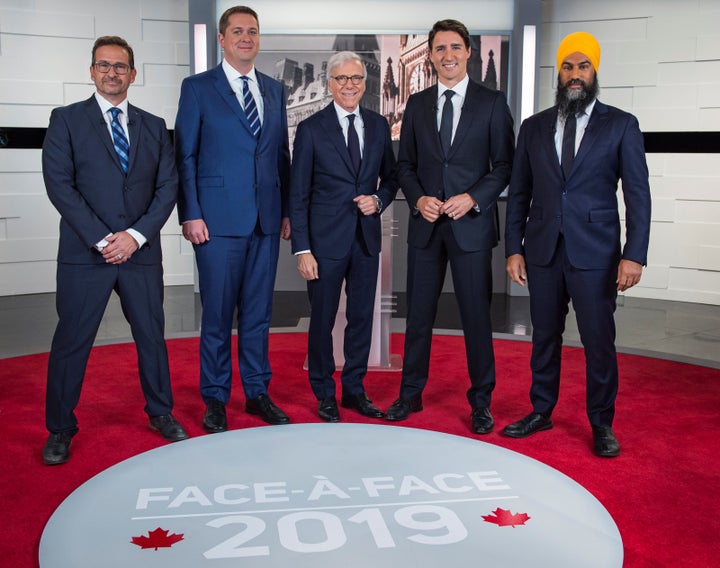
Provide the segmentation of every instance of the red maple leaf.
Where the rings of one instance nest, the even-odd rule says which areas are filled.
[[[492,515],[483,515],[482,518],[487,522],[495,524],[499,526],[510,526],[514,528],[517,525],[524,525],[531,517],[524,513],[512,514],[510,510],[505,510],[498,507],[492,513]]]
[[[179,541],[183,540],[183,534],[168,534],[169,531],[159,527],[154,530],[148,532],[148,536],[140,536],[132,537],[131,543],[141,547],[143,549],[148,549],[153,548],[157,551],[160,548],[168,548]]]

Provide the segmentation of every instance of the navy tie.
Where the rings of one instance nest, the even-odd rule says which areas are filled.
[[[574,113],[566,118],[563,135],[561,155],[561,165],[565,180],[569,177],[573,164],[575,152],[576,124],[576,117]]]
[[[112,116],[111,126],[114,148],[119,158],[121,166],[124,172],[127,174],[129,162],[129,143],[124,131],[118,119],[118,115],[122,112],[119,108],[114,107],[109,110]]]
[[[248,76],[241,76],[243,83],[242,93],[243,95],[244,110],[250,126],[253,136],[257,137],[260,131],[261,125],[257,107],[253,96],[249,88],[248,80]]]
[[[349,123],[347,137],[347,142],[348,150],[355,173],[359,172],[361,161],[361,156],[359,140],[354,124],[354,119],[357,117],[353,114],[347,115]]]
[[[451,90],[446,90],[444,93],[446,100],[443,106],[439,133],[442,149],[446,157],[448,155],[451,147],[453,123],[453,107],[451,99],[455,93]]]

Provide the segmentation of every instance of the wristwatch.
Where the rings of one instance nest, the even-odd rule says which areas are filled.
[[[376,195],[372,195],[372,196],[375,201],[378,213],[382,211],[382,202],[380,198]]]

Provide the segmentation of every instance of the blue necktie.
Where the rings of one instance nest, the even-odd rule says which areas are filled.
[[[574,159],[575,149],[576,128],[577,124],[576,119],[576,115],[573,113],[568,116],[565,121],[562,144],[561,155],[561,165],[565,179],[567,179],[572,169]]]
[[[118,119],[118,115],[122,112],[119,108],[114,107],[109,110],[112,116],[111,127],[114,147],[120,161],[121,166],[124,172],[127,174],[129,162],[129,143],[124,131]]]
[[[453,106],[451,100],[452,97],[455,93],[451,90],[446,90],[444,93],[446,100],[443,106],[441,118],[440,130],[439,130],[441,145],[445,156],[448,156],[451,146],[453,122]]]
[[[354,119],[357,117],[353,114],[347,115],[349,123],[347,138],[347,145],[353,167],[354,167],[355,173],[358,173],[361,165],[361,156],[359,140],[354,124]]]
[[[260,131],[261,125],[257,108],[255,101],[249,87],[247,76],[241,76],[243,83],[242,93],[243,95],[244,110],[247,118],[248,119],[253,136],[257,137]]]

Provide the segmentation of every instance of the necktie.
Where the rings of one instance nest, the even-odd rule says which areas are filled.
[[[442,148],[445,155],[448,156],[451,146],[453,122],[453,107],[451,99],[455,93],[451,90],[446,90],[444,93],[446,100],[443,106],[439,133]]]
[[[353,114],[347,115],[349,123],[347,137],[347,144],[352,164],[356,173],[359,172],[361,161],[361,157],[359,139],[354,124],[354,119],[357,117]]]
[[[122,127],[119,122],[118,117],[122,111],[118,108],[114,107],[110,109],[111,116],[112,114],[111,126],[114,148],[119,158],[121,166],[124,172],[127,173],[129,161],[129,145],[128,140]]]
[[[257,137],[260,130],[261,125],[257,108],[255,101],[249,87],[247,76],[241,76],[243,83],[243,88],[242,88],[244,108],[245,113],[250,125],[253,136]]]
[[[565,180],[569,177],[573,164],[575,151],[576,125],[577,125],[575,113],[568,115],[565,123],[562,143],[561,158],[561,165]]]

